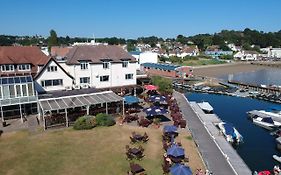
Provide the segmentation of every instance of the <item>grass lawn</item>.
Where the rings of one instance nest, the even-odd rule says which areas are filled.
[[[125,151],[125,145],[129,145],[130,141],[129,137],[133,130],[142,134],[146,131],[149,136],[149,143],[143,144],[145,157],[140,161],[134,161],[144,167],[149,175],[158,175],[162,174],[162,169],[161,165],[163,152],[161,138],[161,129],[156,129],[142,128],[124,125],[122,126],[117,125],[110,127],[100,127],[85,131],[76,131],[72,129],[52,130],[44,132],[40,131],[34,134],[24,131],[8,133],[3,134],[0,138],[0,175],[5,174],[12,175],[16,174],[25,175],[47,175],[51,174],[74,175],[92,174],[99,175],[120,175],[125,174],[129,169],[129,161],[126,160]],[[189,164],[194,173],[197,168],[204,168],[202,161],[199,156],[195,145],[192,139],[186,130],[181,130],[177,140],[182,142],[183,146],[186,150],[186,154],[190,160]]]
[[[182,65],[189,66],[196,66],[207,65],[222,64],[226,63],[226,61],[222,61],[213,59],[201,59],[197,60],[188,60],[183,62]]]

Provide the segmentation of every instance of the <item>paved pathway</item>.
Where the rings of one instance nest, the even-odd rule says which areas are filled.
[[[174,96],[176,98],[184,116],[188,122],[188,127],[191,131],[194,140],[198,146],[198,148],[201,154],[208,169],[213,172],[214,175],[234,175],[236,174],[230,166],[226,160],[225,156],[223,155],[211,137],[208,133],[204,126],[194,112],[190,105],[186,100],[183,95],[175,91]]]

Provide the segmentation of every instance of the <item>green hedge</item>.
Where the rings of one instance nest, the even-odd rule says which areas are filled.
[[[109,115],[102,113],[98,113],[100,114],[97,114],[95,119],[97,126],[111,126],[115,124],[116,123],[113,117]]]
[[[83,117],[79,117],[75,122],[73,128],[76,130],[84,130],[91,129],[96,126],[95,119],[93,116],[81,116]]]

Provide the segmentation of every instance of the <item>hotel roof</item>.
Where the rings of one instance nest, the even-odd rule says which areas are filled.
[[[102,63],[103,60],[109,60],[113,62],[120,62],[124,60],[136,61],[134,57],[120,47],[111,45],[98,45],[96,46],[76,46],[72,48],[66,56],[67,58],[67,64],[79,64],[81,60],[82,61],[88,61],[92,63]]]
[[[143,63],[142,66],[145,67],[155,68],[159,69],[168,70],[174,70],[179,67],[181,66],[169,64],[152,63]]]
[[[22,46],[4,46],[0,47],[0,64],[26,64],[39,65],[43,65],[47,63],[49,59],[38,47]]]

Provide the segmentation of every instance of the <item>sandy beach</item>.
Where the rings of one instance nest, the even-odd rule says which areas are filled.
[[[194,75],[200,76],[213,77],[217,77],[229,74],[232,74],[242,72],[249,72],[257,70],[259,70],[267,68],[266,66],[254,65],[247,63],[232,63],[228,64],[216,65],[211,65],[196,67],[194,67],[193,72]]]

